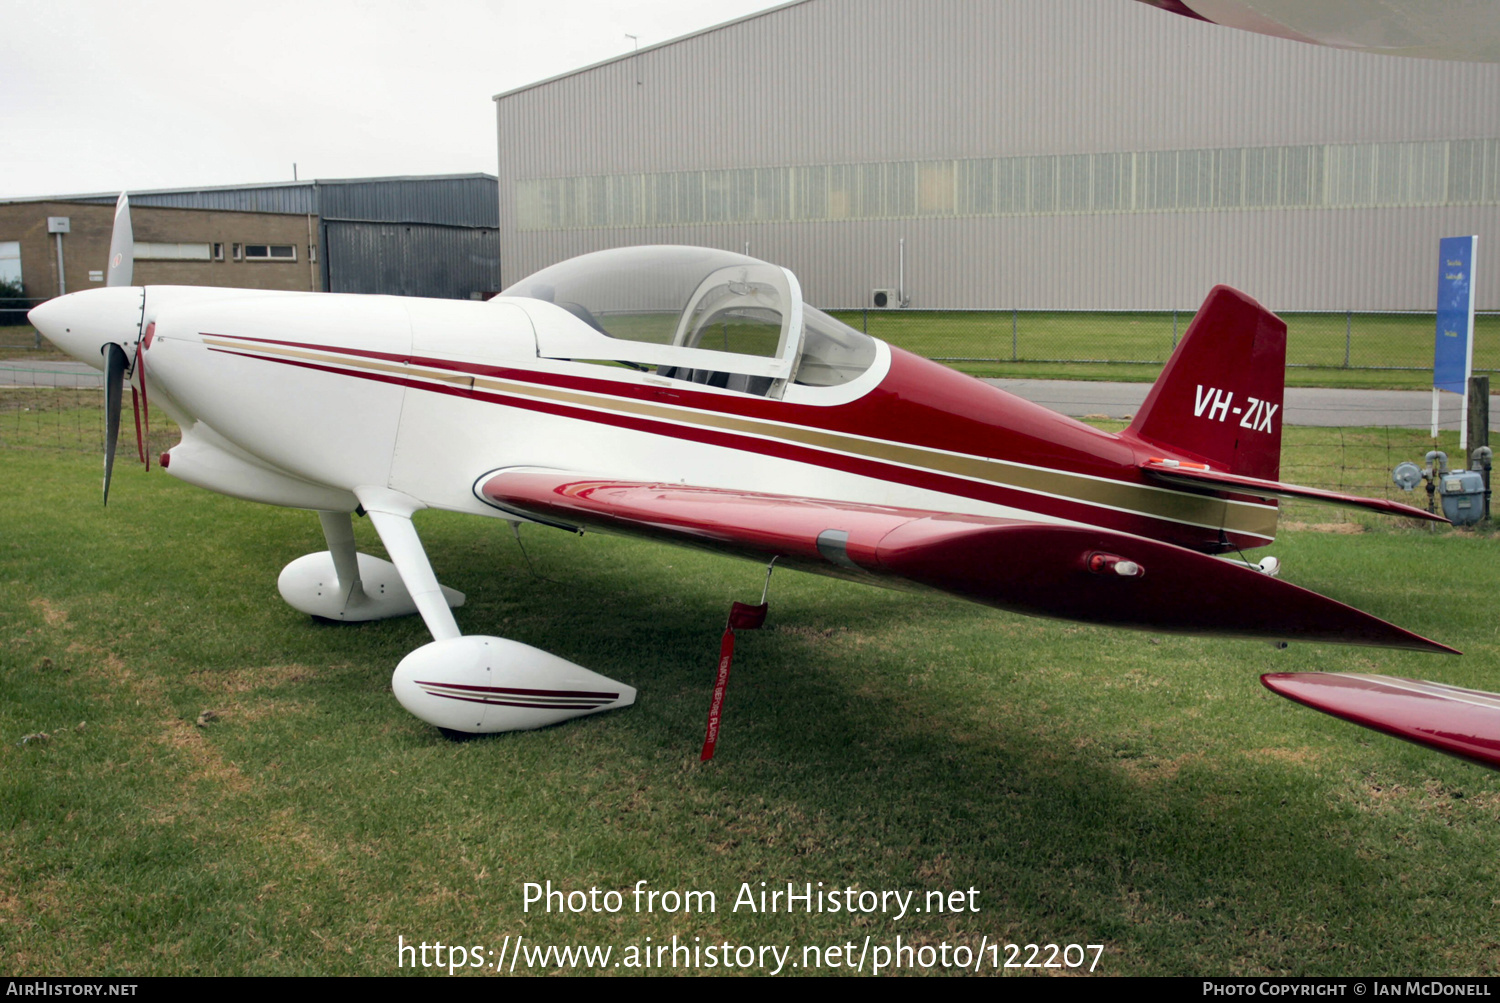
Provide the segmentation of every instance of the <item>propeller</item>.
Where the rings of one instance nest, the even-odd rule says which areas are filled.
[[[143,331],[145,290],[132,285],[134,243],[127,196],[122,193],[116,205],[105,287],[87,289],[47,300],[27,312],[33,326],[67,354],[105,372],[106,438],[104,473],[104,496],[106,504],[117,445],[125,376],[129,372],[139,411],[144,411],[145,394],[143,349],[150,345],[152,330]],[[138,448],[144,457],[146,429],[138,434]],[[133,366],[129,356],[133,349],[136,357]]]
[[[141,339],[137,339],[135,348],[136,362],[132,367],[123,347],[115,341],[106,341],[101,349],[105,359],[105,388],[106,432],[103,489],[103,502],[107,504],[118,437],[123,396],[124,376],[127,370],[140,374],[141,391],[144,399],[144,375],[141,366]],[[130,218],[128,196],[122,192],[116,204],[106,280],[106,287],[131,286],[133,277],[133,231]],[[145,441],[142,435],[140,406],[136,398],[136,386],[133,378],[131,388],[136,420],[138,452],[144,463],[146,458]]]

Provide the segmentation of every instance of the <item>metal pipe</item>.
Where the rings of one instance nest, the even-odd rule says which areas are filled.
[[[307,225],[309,278],[309,291],[319,291],[318,272],[316,253],[316,245],[313,226],[313,213],[308,213],[306,217]]]
[[[907,303],[907,300],[904,289],[904,249],[905,237],[899,239],[898,252],[898,306],[905,307]]]
[[[1476,466],[1481,470],[1484,490],[1484,500],[1482,516],[1482,521],[1489,522],[1491,518],[1491,482],[1492,452],[1489,446],[1479,446],[1471,456],[1471,470]]]

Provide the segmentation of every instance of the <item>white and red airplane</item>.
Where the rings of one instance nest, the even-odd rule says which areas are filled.
[[[1416,508],[1278,482],[1286,325],[1247,296],[1222,286],[1211,292],[1132,424],[1118,435],[1100,431],[859,333],[806,304],[791,271],[739,254],[697,247],[636,247],[593,253],[543,269],[488,303],[374,296],[130,285],[129,213],[121,196],[108,286],[56,298],[31,311],[33,324],[63,350],[107,372],[106,500],[126,376],[142,407],[166,410],[183,436],[159,461],[171,475],[228,496],[318,512],[329,549],[294,561],[280,574],[281,595],[298,610],[329,619],[366,620],[420,612],[434,639],[399,663],[392,685],[403,706],[430,724],[464,733],[526,729],[633,703],[635,690],[514,640],[462,633],[451,610],[464,596],[439,585],[411,520],[426,507],[563,528],[639,535],[874,584],[937,590],[1014,612],[1154,631],[1375,645],[1448,653],[1452,649],[1275,577],[1276,563],[1231,556],[1274,540],[1278,498],[1305,498],[1434,519]],[[1415,694],[1401,681],[1323,684],[1307,674],[1284,686],[1296,700],[1404,686],[1387,704],[1346,715],[1491,765],[1500,764],[1499,713],[1455,739],[1445,721],[1472,712],[1474,700],[1455,691]],[[351,513],[370,517],[393,562],[355,553]]]

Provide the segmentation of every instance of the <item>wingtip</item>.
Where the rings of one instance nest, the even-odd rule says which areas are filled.
[[[1390,502],[1392,508],[1388,510],[1393,514],[1446,525],[1452,525],[1452,521],[1441,513],[1428,512],[1427,510],[1397,502]]]

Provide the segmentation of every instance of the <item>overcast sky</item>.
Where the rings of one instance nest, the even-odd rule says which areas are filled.
[[[196,0],[148,0],[142,4],[99,0],[0,0],[0,197],[292,180],[293,162],[301,179],[496,171],[494,94],[631,51],[633,34],[644,47],[773,6],[768,0],[263,0],[230,5]]]

